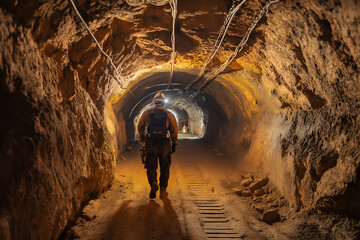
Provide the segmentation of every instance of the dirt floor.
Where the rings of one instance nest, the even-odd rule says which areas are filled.
[[[157,196],[156,200],[149,200],[149,194],[150,188],[147,182],[145,169],[141,163],[139,151],[127,151],[118,159],[116,172],[114,181],[110,189],[101,195],[99,199],[90,201],[72,227],[66,233],[65,239],[124,239],[138,240],[193,239],[197,240],[206,239],[353,239],[359,239],[360,222],[336,216],[320,216],[313,214],[295,211],[290,208],[285,200],[265,176],[252,175],[238,169],[234,161],[221,157],[202,142],[198,140],[181,140],[176,153],[172,155],[172,163],[168,191],[170,196],[161,199]]]

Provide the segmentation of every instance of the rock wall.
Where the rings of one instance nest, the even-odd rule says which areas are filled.
[[[59,69],[55,62],[41,53],[28,28],[14,22],[12,16],[0,9],[0,47],[1,51],[0,60],[0,97],[1,101],[0,132],[0,239],[56,239],[67,224],[69,219],[73,219],[86,201],[97,196],[108,187],[113,178],[114,162],[114,156],[111,137],[105,127],[102,114],[79,82],[78,72],[70,67],[63,70]]]
[[[360,151],[359,126],[360,101],[358,95],[360,88],[359,76],[360,56],[356,50],[360,43],[359,5],[354,1],[304,1],[298,2],[284,1],[275,5],[267,18],[267,27],[261,27],[265,37],[264,45],[258,52],[263,53],[262,61],[262,85],[267,87],[270,92],[279,99],[282,105],[280,112],[274,115],[272,119],[267,118],[256,128],[260,131],[254,139],[252,148],[247,157],[259,161],[263,160],[263,166],[284,195],[299,209],[315,209],[321,212],[336,212],[358,217],[360,216],[360,209],[356,204],[359,194]]]
[[[218,82],[214,82],[203,91],[214,100],[207,99],[210,100],[207,107],[216,113],[209,116],[209,126],[207,130],[209,133],[205,133],[205,139],[209,141],[219,151],[223,154],[237,159],[240,162],[242,162],[243,156],[249,149],[255,129],[255,117],[251,112],[250,104],[249,100],[233,82],[228,80],[223,79]],[[210,137],[209,134],[213,136],[214,129],[210,128],[217,128],[218,135]]]

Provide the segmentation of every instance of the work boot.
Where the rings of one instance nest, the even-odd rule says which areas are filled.
[[[156,193],[158,190],[158,185],[156,184],[152,184],[151,186],[151,190],[149,196],[150,199],[152,199],[156,198]]]
[[[160,187],[160,198],[164,198],[168,196],[168,191],[167,193],[166,188]]]

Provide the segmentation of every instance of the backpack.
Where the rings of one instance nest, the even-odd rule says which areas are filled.
[[[148,133],[150,138],[160,139],[164,139],[167,138],[167,130],[166,126],[167,114],[165,111],[158,111],[160,112],[155,111],[155,112],[150,113],[150,123],[148,127]]]

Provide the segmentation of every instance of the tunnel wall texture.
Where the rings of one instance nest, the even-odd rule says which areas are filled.
[[[254,169],[269,175],[270,179],[295,208],[323,212],[335,212],[360,217],[359,198],[359,89],[359,12],[358,0],[320,0],[288,1],[284,0],[272,5],[267,15],[259,23],[246,46],[220,78],[205,89],[224,109],[227,123],[217,145],[229,149],[233,144],[248,143],[249,150],[242,161],[253,164]],[[48,239],[57,237],[66,224],[80,209],[81,202],[102,191],[112,179],[114,134],[125,136],[111,112],[104,116],[109,125],[106,129],[103,113],[108,98],[119,99],[120,91],[113,77],[113,71],[75,15],[68,1],[1,1],[1,97],[3,106],[1,117],[1,232],[10,238]],[[134,79],[139,72],[159,66],[169,70],[170,51],[171,15],[167,1],[128,1],[101,1],[96,4],[90,1],[77,1],[79,9],[100,43],[113,58],[121,70],[122,76]],[[176,69],[200,69],[223,22],[224,17],[231,5],[231,1],[184,0],[179,2],[179,15],[176,28],[177,50]],[[224,45],[210,64],[209,69],[214,71],[239,41],[264,1],[247,1],[229,29]],[[227,87],[230,101],[221,100],[222,94],[210,89],[220,83]],[[250,129],[238,131],[228,126],[241,126],[240,117],[245,115]],[[228,102],[237,103],[227,107]],[[123,143],[119,137],[118,145]]]
[[[359,176],[359,136],[359,100],[358,93],[360,89],[359,72],[359,51],[356,51],[360,43],[359,5],[354,1],[303,1],[299,2],[278,4],[267,20],[269,27],[263,29],[265,37],[265,45],[259,50],[262,62],[262,86],[267,87],[282,103],[281,110],[278,115],[263,120],[257,128],[259,136],[254,136],[253,147],[248,154],[248,158],[258,159],[263,162],[263,167],[270,175],[272,179],[294,206],[305,209],[316,209],[320,212],[334,212],[343,213],[356,217],[360,217],[360,209],[355,200],[359,198],[360,187]]]
[[[70,219],[74,218],[84,202],[99,195],[103,190],[107,188],[113,177],[114,162],[113,155],[113,147],[110,143],[111,138],[104,127],[103,116],[96,107],[89,95],[81,86],[76,71],[69,68],[60,77],[58,70],[52,61],[42,56],[28,29],[19,26],[6,14],[0,8],[0,46],[1,50],[0,61],[1,84],[0,89],[1,108],[0,121],[1,136],[0,161],[0,239],[53,239],[57,238]]]
[[[242,161],[243,156],[249,149],[255,129],[256,120],[251,111],[251,104],[249,100],[233,82],[225,79],[220,82],[215,82],[207,87],[204,91],[210,97],[214,100],[210,100],[207,106],[209,108],[214,108],[217,116],[209,116],[209,121],[212,121],[212,117],[217,120],[213,123],[209,123],[210,125],[207,130],[208,132],[205,136],[206,141],[211,141],[212,145],[224,155],[235,158],[239,161]],[[218,128],[216,136],[212,132],[213,128]]]

